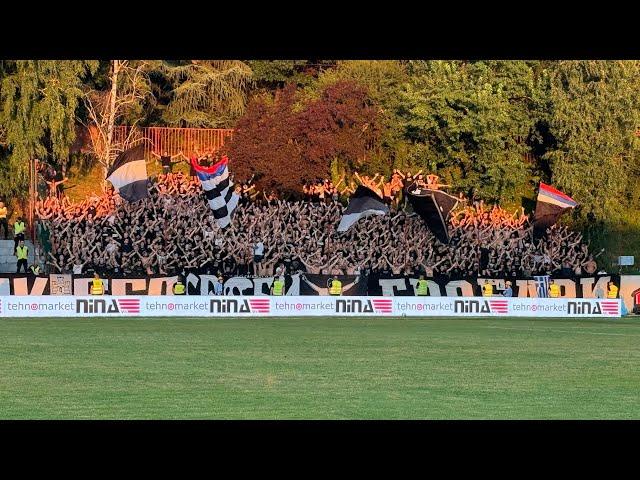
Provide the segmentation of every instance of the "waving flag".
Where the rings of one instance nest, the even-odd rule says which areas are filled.
[[[231,215],[237,206],[240,197],[233,190],[233,183],[229,180],[228,159],[225,155],[220,161],[210,167],[203,167],[198,164],[197,159],[192,159],[192,166],[201,182],[208,203],[219,226],[223,229],[231,223]]]
[[[360,219],[370,215],[383,215],[389,212],[389,208],[385,205],[380,197],[369,188],[362,186],[358,186],[356,190],[351,197],[347,208],[344,213],[337,229],[338,232],[345,232],[355,223]]]
[[[107,180],[111,182],[122,198],[130,202],[135,202],[148,196],[147,182],[148,178],[144,156],[144,142],[123,152],[117,157],[107,173]]]
[[[579,205],[571,197],[548,185],[540,183],[533,223],[534,227],[534,236],[538,237],[542,236],[546,233],[546,229],[555,224],[560,216],[568,210]]]
[[[449,240],[448,221],[450,213],[460,201],[458,198],[439,190],[434,190],[417,186],[413,184],[405,190],[410,203],[415,211],[425,222],[430,231],[443,243],[448,244]]]

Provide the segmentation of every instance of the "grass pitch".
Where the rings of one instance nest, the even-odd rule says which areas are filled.
[[[227,319],[13,319],[0,321],[0,419],[479,419],[640,419],[640,320],[485,319],[329,318]]]

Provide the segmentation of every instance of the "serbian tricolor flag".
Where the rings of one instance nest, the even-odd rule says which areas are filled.
[[[534,236],[538,237],[543,236],[548,228],[555,224],[560,216],[568,210],[573,208],[579,205],[571,197],[552,187],[543,183],[540,183],[533,223],[534,227]]]
[[[200,180],[209,205],[213,212],[214,217],[221,228],[224,228],[230,224],[232,213],[238,205],[239,197],[233,190],[233,183],[229,180],[228,161],[227,156],[224,156],[221,160],[210,167],[202,167],[194,157],[191,162],[196,174]]]
[[[129,202],[135,202],[148,196],[147,182],[148,178],[144,154],[144,142],[123,152],[117,157],[107,173],[107,180],[111,182],[122,198]]]

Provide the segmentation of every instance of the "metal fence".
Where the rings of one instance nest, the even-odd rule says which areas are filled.
[[[149,139],[149,142],[145,142],[145,154],[148,156],[152,150],[161,155],[165,151],[170,155],[174,155],[182,151],[185,155],[189,156],[197,150],[201,153],[207,151],[216,151],[220,149],[228,139],[232,137],[233,129],[186,128],[153,127],[138,128],[143,138]],[[116,142],[121,142],[126,139],[132,127],[128,126],[117,126],[114,131],[114,138]]]

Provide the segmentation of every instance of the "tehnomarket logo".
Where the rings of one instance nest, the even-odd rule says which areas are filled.
[[[392,313],[392,299],[378,299],[370,300],[348,299],[337,299],[335,308],[336,313]]]
[[[270,298],[253,298],[248,300],[226,299],[211,299],[210,304],[210,313],[270,313]]]
[[[110,300],[102,299],[76,299],[76,313],[98,313],[103,314],[124,313],[135,314],[140,313],[140,299],[134,298],[130,299],[114,299]]]
[[[508,310],[508,301],[504,300],[455,300],[454,305],[454,313],[493,313],[506,314]]]

